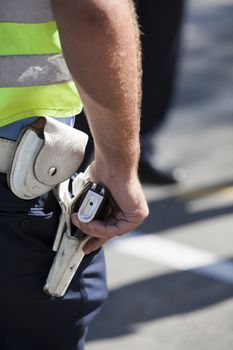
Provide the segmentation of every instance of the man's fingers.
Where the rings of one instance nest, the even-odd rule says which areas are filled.
[[[139,223],[132,222],[122,218],[123,219],[111,218],[111,219],[106,221],[106,222],[94,220],[91,222],[87,224],[81,222],[74,216],[72,216],[72,220],[73,224],[77,226],[82,232],[87,234],[93,237],[99,238],[103,238],[107,240],[115,236],[119,236],[129,232],[133,230],[138,224]]]
[[[108,240],[98,238],[94,238],[92,237],[86,244],[83,249],[83,250],[85,254],[89,254],[97,250],[102,247],[102,245]]]

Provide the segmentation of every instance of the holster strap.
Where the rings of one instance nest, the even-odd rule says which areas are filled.
[[[3,173],[7,173],[8,169],[9,169],[14,152],[15,152],[16,142],[14,141],[2,138],[0,138],[0,172]]]

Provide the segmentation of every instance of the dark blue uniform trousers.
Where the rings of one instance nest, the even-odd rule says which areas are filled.
[[[22,200],[13,195],[8,188],[5,175],[0,174],[0,277],[1,281],[0,294],[0,350],[79,350],[83,349],[88,322],[93,318],[100,308],[107,295],[104,258],[102,250],[85,257],[65,296],[61,298],[52,297],[43,293],[43,287],[54,257],[52,247],[60,213],[60,208],[51,192],[37,199],[28,201]]]

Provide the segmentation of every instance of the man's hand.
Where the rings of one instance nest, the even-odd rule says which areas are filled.
[[[85,111],[95,143],[95,160],[90,169],[92,181],[102,183],[108,187],[120,210],[106,222],[94,221],[88,224],[81,223],[72,215],[72,221],[85,233],[92,237],[85,247],[85,253],[89,253],[99,248],[112,237],[121,235],[134,229],[143,221],[148,214],[148,208],[137,175],[137,167],[140,150],[139,134],[140,122],[141,82],[141,56],[138,24],[132,0],[52,0],[54,12],[58,27],[65,59],[69,69],[76,83]]]
[[[110,191],[119,209],[116,213],[114,213],[106,222],[94,220],[87,224],[85,224],[79,221],[75,212],[72,216],[72,220],[73,224],[80,228],[82,232],[87,234],[92,237],[85,246],[83,251],[87,254],[92,252],[98,249],[106,242],[113,237],[122,235],[131,231],[141,224],[148,214],[148,207],[140,184],[138,180],[137,174],[132,174],[128,177],[128,181],[125,181],[127,177],[119,174],[116,176],[106,176],[105,168],[100,169],[100,174],[98,171],[95,163],[93,163],[90,168],[90,176],[92,181],[104,183]]]

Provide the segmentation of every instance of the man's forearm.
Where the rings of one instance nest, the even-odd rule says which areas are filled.
[[[141,77],[140,66],[139,36],[134,13],[131,2],[127,0],[53,0],[55,14],[58,24],[65,58],[78,87],[95,140],[96,152],[97,159],[107,162],[120,171],[135,169],[139,154],[139,114]]]

